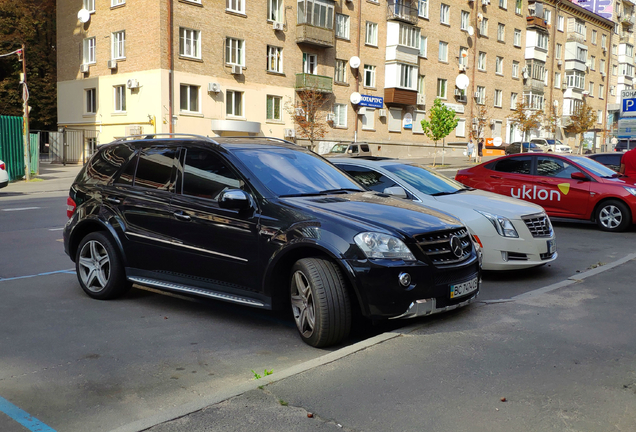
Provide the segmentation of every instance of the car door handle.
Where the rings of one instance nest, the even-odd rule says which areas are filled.
[[[120,204],[121,202],[121,200],[117,198],[113,197],[107,197],[106,200],[107,201],[113,204]]]
[[[495,179],[499,179],[503,178],[501,176],[491,175],[490,176],[491,178]]]
[[[182,211],[178,211],[173,213],[176,219],[183,221],[190,221],[191,219],[191,217],[183,212]]]

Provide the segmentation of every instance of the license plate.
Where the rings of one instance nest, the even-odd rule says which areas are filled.
[[[450,297],[451,299],[460,297],[470,293],[478,289],[478,278],[476,277],[469,281],[457,284],[451,285],[450,288]]]
[[[547,245],[549,255],[550,254],[552,254],[556,252],[556,239],[551,239],[553,240],[547,240]]]

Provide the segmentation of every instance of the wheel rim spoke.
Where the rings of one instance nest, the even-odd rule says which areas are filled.
[[[602,225],[610,229],[618,227],[622,221],[622,213],[618,207],[614,206],[609,206],[602,209],[599,216]]]
[[[292,308],[296,324],[300,332],[306,337],[310,337],[313,332],[315,324],[315,310],[311,288],[309,282],[305,276],[301,271],[297,271],[293,277],[293,288],[291,298]]]
[[[102,244],[92,239],[84,245],[80,253],[79,263],[80,276],[87,289],[94,292],[98,292],[104,289],[108,283],[110,271],[110,259],[107,251]]]

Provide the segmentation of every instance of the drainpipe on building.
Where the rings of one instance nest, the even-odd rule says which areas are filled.
[[[168,0],[168,52],[169,74],[169,81],[168,104],[168,112],[169,132],[173,134],[173,101],[174,71],[173,44],[173,0]]]
[[[607,123],[608,111],[609,95],[610,81],[611,57],[612,37],[614,32],[613,33],[613,29],[609,31],[608,45],[607,48],[608,57],[606,63],[606,76],[607,78],[605,92],[605,107],[604,114],[603,127],[606,143],[603,144],[606,151],[608,150],[609,138],[609,126]]]
[[[550,116],[554,111],[554,102],[553,98],[554,86],[554,75],[555,63],[556,55],[555,57],[556,36],[559,14],[558,16],[560,1],[562,0],[556,0],[555,7],[555,25],[552,26],[553,30],[552,35],[551,51],[553,54],[551,58],[551,63],[550,72],[551,76],[549,81],[550,85],[549,94],[549,103],[548,107]],[[555,130],[552,134],[554,139],[556,139],[556,127]],[[565,53],[565,49],[563,49],[563,56]],[[565,73],[565,65],[563,70]]]
[[[478,17],[479,11],[478,0],[472,2],[473,4],[474,20],[475,26],[473,36],[474,36],[473,47],[473,63],[471,75],[471,90],[470,95],[467,95],[469,99],[470,103],[470,136],[477,140],[480,138],[474,136],[474,130],[473,125],[474,115],[475,97],[474,99],[475,89],[476,64],[478,46],[477,45],[479,28],[479,24]]]
[[[362,26],[361,22],[362,14],[361,10],[362,8],[362,0],[359,2],[358,17],[358,21],[357,44],[357,57],[360,58],[361,46],[361,36]],[[356,109],[354,119],[355,117],[354,142],[357,142],[358,124],[359,120],[358,115]],[[360,70],[360,65],[356,70],[356,81],[355,92],[359,92]]]

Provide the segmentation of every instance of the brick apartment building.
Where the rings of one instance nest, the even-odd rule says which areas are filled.
[[[403,154],[418,146],[433,144],[422,132],[420,122],[437,96],[457,113],[459,125],[445,141],[451,146],[464,146],[470,134],[480,106],[485,106],[489,122],[484,135],[511,142],[522,138],[510,116],[516,102],[524,98],[534,109],[546,111],[553,105],[559,114],[559,126],[566,125],[575,107],[585,98],[598,114],[598,131],[607,129],[608,101],[623,88],[630,88],[633,74],[633,48],[628,24],[616,24],[568,0],[548,0],[528,3],[521,0],[443,0],[439,2],[423,0],[58,0],[58,117],[60,126],[98,131],[100,144],[130,134],[157,132],[193,133],[212,136],[257,135],[292,138],[296,133],[291,112],[299,89],[318,86],[329,95],[323,114],[330,128],[322,140],[321,151],[340,141],[365,141],[382,154]],[[459,74],[469,78],[465,91],[455,86]],[[556,135],[573,146],[574,140],[559,127]],[[532,131],[532,136],[553,136],[544,128]],[[352,104],[352,94],[361,94],[362,101]],[[623,5],[623,18],[631,10]]]

